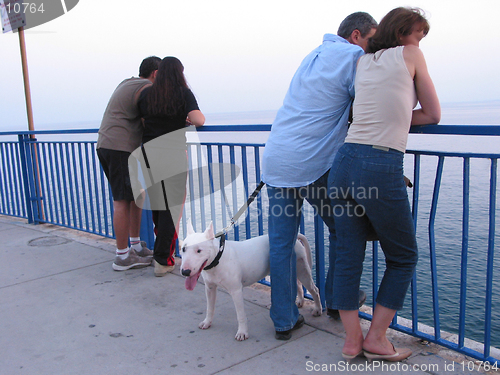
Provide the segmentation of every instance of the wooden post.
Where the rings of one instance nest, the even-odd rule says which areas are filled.
[[[25,92],[27,113],[29,130],[34,131],[33,113],[32,108],[29,78],[28,70],[26,49],[24,33],[24,27],[20,27],[18,30],[19,36],[22,66]],[[32,133],[31,137],[34,138],[34,136]]]

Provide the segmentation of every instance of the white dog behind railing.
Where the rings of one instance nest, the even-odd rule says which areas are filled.
[[[186,276],[185,285],[187,290],[193,290],[201,273],[204,279],[207,301],[207,310],[205,319],[199,324],[199,328],[208,329],[213,322],[217,287],[221,287],[228,291],[232,298],[236,309],[238,324],[238,330],[235,337],[239,342],[248,338],[248,331],[247,320],[244,308],[243,287],[248,286],[262,279],[269,274],[269,241],[268,236],[260,236],[244,241],[225,241],[223,252],[217,265],[205,270],[216,258],[220,249],[220,238],[215,238],[212,222],[204,233],[195,233],[189,221],[187,235],[183,242],[180,253],[182,258],[181,273]],[[299,233],[295,249],[297,260],[297,278],[311,294],[314,300],[313,316],[321,316],[322,308],[319,294],[312,277],[311,266],[311,251],[306,237]],[[299,293],[298,306],[302,307],[304,300],[302,287],[299,282]]]

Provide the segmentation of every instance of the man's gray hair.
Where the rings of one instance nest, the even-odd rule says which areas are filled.
[[[365,37],[370,32],[372,28],[377,28],[378,24],[373,17],[369,14],[365,12],[357,12],[348,16],[344,19],[340,25],[338,30],[337,35],[343,37],[344,39],[348,39],[354,30],[359,30],[361,37]]]

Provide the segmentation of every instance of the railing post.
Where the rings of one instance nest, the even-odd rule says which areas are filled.
[[[28,219],[28,223],[40,224],[39,208],[38,204],[41,199],[38,194],[38,191],[36,187],[34,175],[34,168],[32,155],[31,150],[31,143],[37,139],[31,138],[27,135],[19,134],[18,137],[19,141],[20,153],[24,186],[24,191],[26,199],[26,206]]]
[[[486,282],[485,322],[484,355],[485,359],[490,356],[491,334],[492,310],[493,279],[494,275],[494,252],[495,248],[494,244],[495,240],[495,225],[496,205],[497,183],[498,158],[491,159],[490,184],[489,215],[489,229],[488,244],[487,259]]]
[[[316,279],[316,283],[320,292],[321,302],[324,309],[326,306],[325,283],[326,285],[325,264],[325,255],[324,232],[324,223],[319,214],[315,213],[314,219],[315,235],[315,257]],[[328,243],[328,249],[330,244]],[[329,239],[330,242],[330,236]]]
[[[417,232],[417,226],[418,210],[420,187],[420,171],[421,159],[419,154],[414,154],[414,167],[412,203],[412,217],[413,217],[415,233]],[[417,296],[418,292],[417,283],[417,273],[415,270],[410,287],[411,289],[412,329],[414,335],[418,330],[418,301]]]
[[[428,226],[429,230],[430,267],[431,275],[431,286],[433,303],[434,327],[435,337],[436,341],[441,339],[441,330],[440,325],[438,287],[437,270],[437,260],[435,234],[435,220],[437,213],[437,207],[443,172],[445,157],[439,155],[433,194],[429,216],[429,222]]]
[[[33,216],[30,196],[30,192],[29,188],[30,184],[28,175],[26,159],[25,144],[24,136],[21,134],[18,135],[19,144],[21,169],[23,181],[25,198],[26,204],[26,210],[28,219],[28,223],[33,223]]]
[[[470,214],[469,210],[470,202],[470,158],[464,158],[463,169],[463,195],[462,202],[463,207],[462,218],[462,238],[461,261],[460,292],[459,308],[458,347],[463,349],[465,342],[466,309],[467,307],[467,273],[468,255],[469,233],[469,218]]]

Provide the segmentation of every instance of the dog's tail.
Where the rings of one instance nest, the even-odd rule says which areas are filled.
[[[307,239],[303,234],[299,233],[297,238],[299,242],[303,245],[306,250],[307,258],[308,263],[310,268],[312,268],[312,258],[311,249]]]

